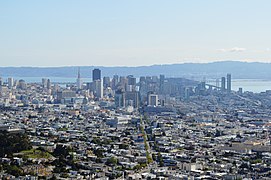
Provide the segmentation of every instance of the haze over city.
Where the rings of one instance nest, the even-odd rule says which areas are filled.
[[[1,1],[0,6],[0,66],[99,66],[134,66],[191,62],[208,62],[230,60],[270,62],[271,37],[270,10],[271,2],[267,0],[256,1],[252,0],[230,0],[218,1],[206,0],[202,1],[194,0],[189,1],[179,0],[164,1],[160,0],[148,0],[128,1],[124,0],[114,1],[77,1],[63,0],[55,1],[51,0],[47,1],[20,1]]]

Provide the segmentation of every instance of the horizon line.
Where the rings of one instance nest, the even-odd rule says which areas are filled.
[[[216,60],[218,61],[202,62],[191,62],[173,63],[157,64],[145,65],[129,66],[123,65],[125,66],[119,65],[114,66],[98,65],[72,65],[54,66],[0,66],[0,68],[61,68],[78,67],[92,67],[109,68],[133,68],[144,67],[161,66],[179,65],[190,64],[207,64],[218,63],[233,62],[249,63],[247,64],[254,63],[271,64],[271,62],[253,61],[235,60],[220,60],[222,61]]]

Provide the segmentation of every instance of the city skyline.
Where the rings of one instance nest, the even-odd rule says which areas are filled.
[[[149,180],[164,179],[222,179],[227,180],[248,179],[271,179],[271,46],[270,1],[241,0],[237,1],[229,0],[189,0],[147,0],[129,1],[125,0],[111,1],[92,0],[24,1],[0,1],[0,170],[0,179],[95,179],[112,180],[127,179],[132,180],[145,179]]]
[[[135,2],[127,1],[108,2],[94,1],[56,1],[37,2],[33,1],[23,2],[18,1],[8,2],[1,2],[0,11],[0,20],[2,27],[0,31],[0,66],[76,66],[87,66],[91,65],[100,66],[140,66],[158,64],[170,64],[192,62],[197,63],[230,60],[265,62],[270,62],[270,39],[269,34],[271,27],[268,23],[270,17],[269,8],[270,2],[266,0],[261,2],[251,1],[207,1],[202,2],[196,1],[173,1],[169,2],[161,1],[139,1]]]

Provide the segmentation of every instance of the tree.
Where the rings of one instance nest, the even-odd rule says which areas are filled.
[[[28,150],[32,148],[32,147],[29,140],[27,135],[18,133],[16,134],[11,134],[5,131],[0,133],[0,157],[4,157],[5,155],[12,156],[13,153],[17,153],[24,150]]]
[[[58,144],[55,149],[53,153],[54,156],[59,157],[59,156],[66,157],[70,154],[71,151],[72,153],[72,148],[68,146]]]
[[[10,166],[7,166],[6,170],[8,174],[9,174],[13,175],[17,177],[23,175],[23,171],[18,167],[14,165]]]
[[[99,148],[100,149],[96,149],[92,152],[99,158],[103,158],[105,156],[103,155],[104,151],[103,150]]]
[[[110,157],[106,162],[107,165],[114,166],[116,165],[118,161],[117,160],[115,157]]]
[[[119,145],[119,148],[122,149],[126,149],[126,150],[130,147],[128,146],[130,145],[126,144],[123,143]]]

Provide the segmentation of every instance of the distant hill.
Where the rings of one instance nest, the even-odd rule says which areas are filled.
[[[233,78],[248,79],[271,79],[271,63],[264,63],[252,62],[252,63],[236,61],[222,61],[224,62],[202,63],[187,63],[181,64],[159,65],[146,66],[130,67],[113,67],[91,66],[84,66],[80,67],[82,77],[91,78],[92,74],[92,70],[95,68],[101,68],[103,76],[109,76],[111,77],[116,74],[124,76],[133,75],[137,77],[150,75],[149,76],[164,74],[167,77],[172,77],[199,78],[219,78],[226,75],[227,73],[231,73]],[[69,67],[4,67],[0,67],[0,76],[9,77],[76,77],[78,68],[79,67],[73,66]]]

